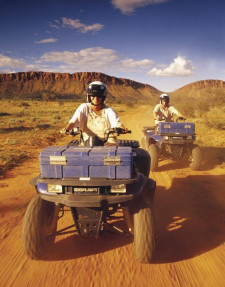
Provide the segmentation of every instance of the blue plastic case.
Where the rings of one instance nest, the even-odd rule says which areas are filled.
[[[44,149],[40,154],[40,160],[41,178],[78,178],[83,177],[117,179],[127,179],[132,178],[132,147],[120,147],[116,146],[106,147],[92,147],[70,146],[58,147],[55,146]]]
[[[183,123],[179,122],[180,123],[170,122],[160,122],[158,128],[158,134],[189,134],[194,135],[195,133],[195,124],[193,123],[186,123],[188,122]]]

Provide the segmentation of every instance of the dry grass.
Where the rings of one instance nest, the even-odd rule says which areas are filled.
[[[31,158],[39,149],[54,143],[60,136],[58,132],[65,124],[68,121],[69,117],[77,106],[77,104],[70,104],[68,105],[57,102],[46,102],[28,101],[24,102],[18,101],[5,101],[1,101],[0,117],[1,121],[0,122],[0,174],[2,175],[7,170],[19,164],[28,158]]]
[[[2,100],[0,111],[0,175],[3,175],[8,169],[12,168],[27,159],[38,155],[41,149],[50,145],[54,145],[60,137],[59,130],[64,127],[80,103],[66,102],[20,101],[14,101]],[[216,162],[221,163],[225,162],[225,144],[224,121],[224,109],[213,107],[213,108],[201,114],[201,118],[197,117],[197,109],[194,116],[187,115],[189,121],[195,122],[197,138],[196,141],[206,152],[210,149],[212,156]],[[132,112],[133,105],[123,104],[116,102],[110,105],[120,116],[127,112]],[[181,107],[180,111],[185,114]],[[186,109],[190,108],[186,104]]]
[[[80,104],[80,102],[75,103],[73,102],[63,102],[23,101],[1,100],[0,115],[0,175],[3,175],[7,170],[12,168],[29,158],[31,158],[38,153],[43,148],[50,145],[54,145],[55,143],[60,137],[59,131],[65,126],[73,114],[75,110]],[[116,104],[112,107],[120,114],[130,109],[127,105]]]

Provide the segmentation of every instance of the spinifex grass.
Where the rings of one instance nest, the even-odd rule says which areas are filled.
[[[7,170],[12,168],[29,158],[36,156],[42,148],[55,144],[60,137],[59,131],[66,126],[67,122],[72,116],[75,110],[80,104],[78,101],[77,103],[71,102],[54,102],[32,101],[14,101],[2,100],[0,110],[0,175],[3,175]],[[113,106],[116,111],[121,113],[131,108],[121,104]]]
[[[13,101],[1,100],[0,113],[0,175],[2,175],[9,169],[14,167],[27,159],[38,155],[42,148],[52,145],[57,145],[57,142],[60,138],[60,130],[65,127],[68,121],[72,116],[75,110],[80,104],[80,102],[68,102],[64,101],[56,102],[30,101]],[[215,107],[213,109],[201,114],[201,118],[185,114],[188,122],[194,122],[196,126],[196,143],[200,145],[205,155],[211,160],[218,164],[223,164],[225,160],[225,134],[224,130],[213,125],[213,118],[223,122],[224,121],[223,114],[215,111],[221,111],[221,107],[217,110]],[[133,107],[116,102],[109,105],[121,116],[128,112],[132,114],[133,109],[136,113],[139,105]],[[152,111],[154,107],[148,106],[149,117],[152,121]],[[129,129],[133,128],[128,125]],[[146,117],[145,113],[142,117]],[[184,113],[182,109],[179,110]]]

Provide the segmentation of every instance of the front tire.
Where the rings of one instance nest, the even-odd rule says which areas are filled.
[[[200,147],[197,145],[193,145],[192,152],[192,161],[190,165],[190,168],[193,170],[199,170],[200,168],[201,163],[202,159],[202,156]]]
[[[135,257],[138,262],[143,263],[150,263],[155,249],[155,240],[154,236],[155,233],[154,228],[153,217],[151,207],[142,207],[144,208],[140,208],[138,212],[134,213],[134,241]]]
[[[24,217],[23,226],[22,236],[24,252],[32,259],[40,259],[43,255],[46,248],[53,244],[55,239],[57,226],[58,214],[58,207],[54,203],[43,200],[41,198],[39,195],[36,195],[30,202],[28,206]]]
[[[151,171],[156,171],[158,168],[158,159],[159,155],[158,154],[158,150],[156,144],[150,144],[148,148],[149,153],[151,158],[151,168],[150,166]]]

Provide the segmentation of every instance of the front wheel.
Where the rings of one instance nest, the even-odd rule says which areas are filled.
[[[57,226],[58,214],[58,207],[54,203],[43,200],[41,198],[39,195],[36,195],[30,202],[28,206],[24,217],[22,234],[23,246],[25,253],[32,259],[40,259],[42,256],[46,248],[53,244],[55,239]]]
[[[202,156],[200,147],[197,145],[193,145],[192,152],[191,161],[192,159],[191,165],[190,163],[190,168],[193,170],[199,170],[200,168],[201,162],[202,160]]]
[[[140,208],[138,212],[134,213],[134,241],[135,257],[138,262],[143,263],[150,263],[155,249],[155,242],[154,233],[155,235],[154,229],[153,216],[152,212],[151,207],[142,207],[144,208]]]
[[[151,171],[156,171],[158,168],[158,150],[156,144],[150,144],[148,148],[149,153],[151,158]]]

